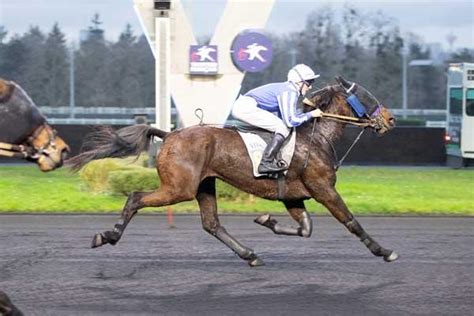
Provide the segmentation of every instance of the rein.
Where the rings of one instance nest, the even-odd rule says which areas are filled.
[[[356,144],[359,140],[362,135],[365,131],[365,127],[363,130],[362,128],[358,135],[354,140],[345,153],[340,160],[338,160],[338,156],[333,144],[332,143],[327,137],[322,134],[323,138],[327,141],[331,148],[333,152],[333,153],[336,163],[334,166],[334,170],[336,170],[337,171],[342,164],[345,159],[348,155],[352,149]]]
[[[47,154],[46,148],[49,146],[55,146],[54,137],[55,137],[54,132],[50,132],[48,129],[48,142],[44,144],[39,148],[36,148],[33,144],[36,139],[44,129],[48,127],[48,124],[43,124],[37,128],[24,144],[19,145],[0,142],[0,156],[10,157],[15,158],[27,158],[36,159],[42,154]]]
[[[383,125],[382,119],[379,116],[371,117],[366,113],[356,96],[351,94],[346,100],[354,111],[359,115],[359,118],[322,112],[322,118],[342,123],[361,127],[361,130],[340,160],[338,158],[337,152],[331,141],[323,134],[320,134],[330,146],[332,150],[335,160],[334,170],[337,171],[345,159],[356,144],[360,139],[366,128],[370,127],[375,129]],[[310,143],[306,157],[303,169],[306,169],[309,158],[310,149],[313,141],[316,120],[313,121],[313,126],[310,138]],[[344,89],[346,94],[350,93],[355,86],[354,82],[349,89]],[[380,104],[372,114],[380,112]],[[323,91],[328,88],[324,88],[317,91]],[[314,106],[312,102],[308,104]],[[351,96],[353,98],[349,100]],[[366,117],[365,119],[361,117]]]
[[[313,125],[311,134],[310,139],[310,145],[309,145],[305,161],[304,165],[303,170],[306,169],[308,163],[310,152],[311,147],[313,142],[313,138],[316,124],[316,120],[314,118],[313,123]],[[332,143],[331,146],[332,148]],[[333,149],[334,151],[334,148]]]
[[[377,122],[373,119],[370,120],[357,118],[348,116],[345,116],[328,113],[323,113],[322,116],[324,118],[335,121],[348,124],[353,125],[364,128],[369,127],[373,127],[373,128],[377,126]]]
[[[2,156],[14,158],[26,158],[30,156],[31,152],[31,147],[27,147],[23,145],[19,145],[4,143],[0,142],[0,156]]]

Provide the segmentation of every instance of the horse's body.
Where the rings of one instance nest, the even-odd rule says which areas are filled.
[[[327,208],[335,217],[364,242],[374,255],[383,256],[386,261],[393,261],[398,257],[394,252],[383,248],[368,235],[354,218],[335,189],[336,178],[332,142],[338,139],[343,133],[344,124],[326,121],[317,122],[314,135],[312,135],[312,121],[297,128],[296,150],[283,184],[273,179],[255,179],[252,172],[252,165],[244,144],[237,132],[233,130],[203,126],[196,126],[169,133],[143,125],[124,128],[116,133],[109,130],[99,135],[101,141],[93,143],[95,148],[74,158],[70,162],[77,170],[90,160],[108,157],[121,157],[136,153],[143,149],[150,136],[155,136],[165,139],[155,163],[161,180],[161,186],[157,191],[149,193],[135,192],[130,195],[123,210],[121,221],[115,225],[114,231],[107,231],[94,237],[92,246],[97,247],[107,243],[114,244],[120,239],[126,226],[139,209],[146,207],[156,207],[173,204],[183,201],[197,199],[201,213],[203,228],[224,243],[252,266],[264,264],[252,250],[242,245],[236,240],[221,226],[218,218],[215,185],[215,179],[218,178],[244,191],[266,199],[282,201],[293,219],[300,225],[296,228],[281,225],[268,215],[257,217],[256,222],[269,228],[277,234],[291,235],[309,237],[312,231],[312,223],[304,205],[304,199],[313,198]],[[341,93],[330,87],[327,93],[315,96],[313,100],[326,105],[324,111],[343,115],[351,115],[351,111]],[[387,118],[382,133],[393,127],[393,116],[384,108],[379,115]],[[307,168],[303,167],[308,156]]]
[[[69,149],[67,145],[47,123],[46,119],[31,99],[21,87],[14,82],[6,81],[0,78],[0,155],[10,157],[21,157],[37,163],[42,171],[49,171],[60,167]]]

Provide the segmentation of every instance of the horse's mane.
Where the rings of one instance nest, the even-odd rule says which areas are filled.
[[[340,102],[344,93],[339,84],[332,84],[319,89],[314,89],[308,93],[305,97],[310,98],[312,102],[316,105],[316,107],[327,113],[339,113],[346,108],[340,106]],[[333,121],[330,121],[318,119],[317,124],[316,122],[314,133],[319,134],[323,134],[325,139],[333,141],[337,139],[342,135],[343,129],[342,125]],[[312,129],[315,120],[310,120],[297,128],[304,134],[309,135],[313,134]],[[304,104],[304,112],[310,111],[315,109],[314,107]],[[351,113],[343,113],[347,115]]]
[[[341,91],[340,86],[336,84],[337,85],[328,85],[324,87],[314,91],[310,91],[309,96],[316,105],[319,108],[323,111],[327,110],[332,101],[334,96],[338,95]],[[314,109],[308,107],[309,110]]]

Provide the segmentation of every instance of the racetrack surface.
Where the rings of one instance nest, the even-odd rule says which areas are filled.
[[[216,239],[202,230],[199,216],[175,216],[176,229],[170,229],[164,216],[137,216],[132,222],[117,246],[107,245],[97,249],[89,249],[93,233],[113,228],[118,216],[2,215],[0,219],[0,287],[26,315],[387,315],[471,315],[474,308],[474,218],[360,217],[361,225],[383,246],[398,251],[401,259],[390,264],[372,255],[363,245],[332,217],[313,217],[314,226],[313,235],[310,239],[275,235],[269,230],[253,223],[253,216],[222,216],[221,221],[230,233],[246,245],[254,249],[266,263],[265,267],[251,268]],[[287,217],[277,217],[281,223],[292,223]]]

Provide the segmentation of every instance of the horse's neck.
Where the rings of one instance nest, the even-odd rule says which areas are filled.
[[[333,143],[340,139],[344,133],[345,123],[337,122],[328,119],[322,118],[316,122],[315,135],[320,134],[327,140],[331,141]],[[345,100],[339,95],[335,95],[330,103],[327,108],[322,111],[329,113],[347,116],[351,116],[350,110],[345,104]],[[310,135],[312,131],[313,122],[308,122],[301,128],[301,132]]]
[[[334,143],[335,142],[340,139],[343,133],[345,125],[346,124],[332,121],[323,121],[318,124],[318,130],[317,128],[318,133],[323,135],[325,139],[326,139]]]

